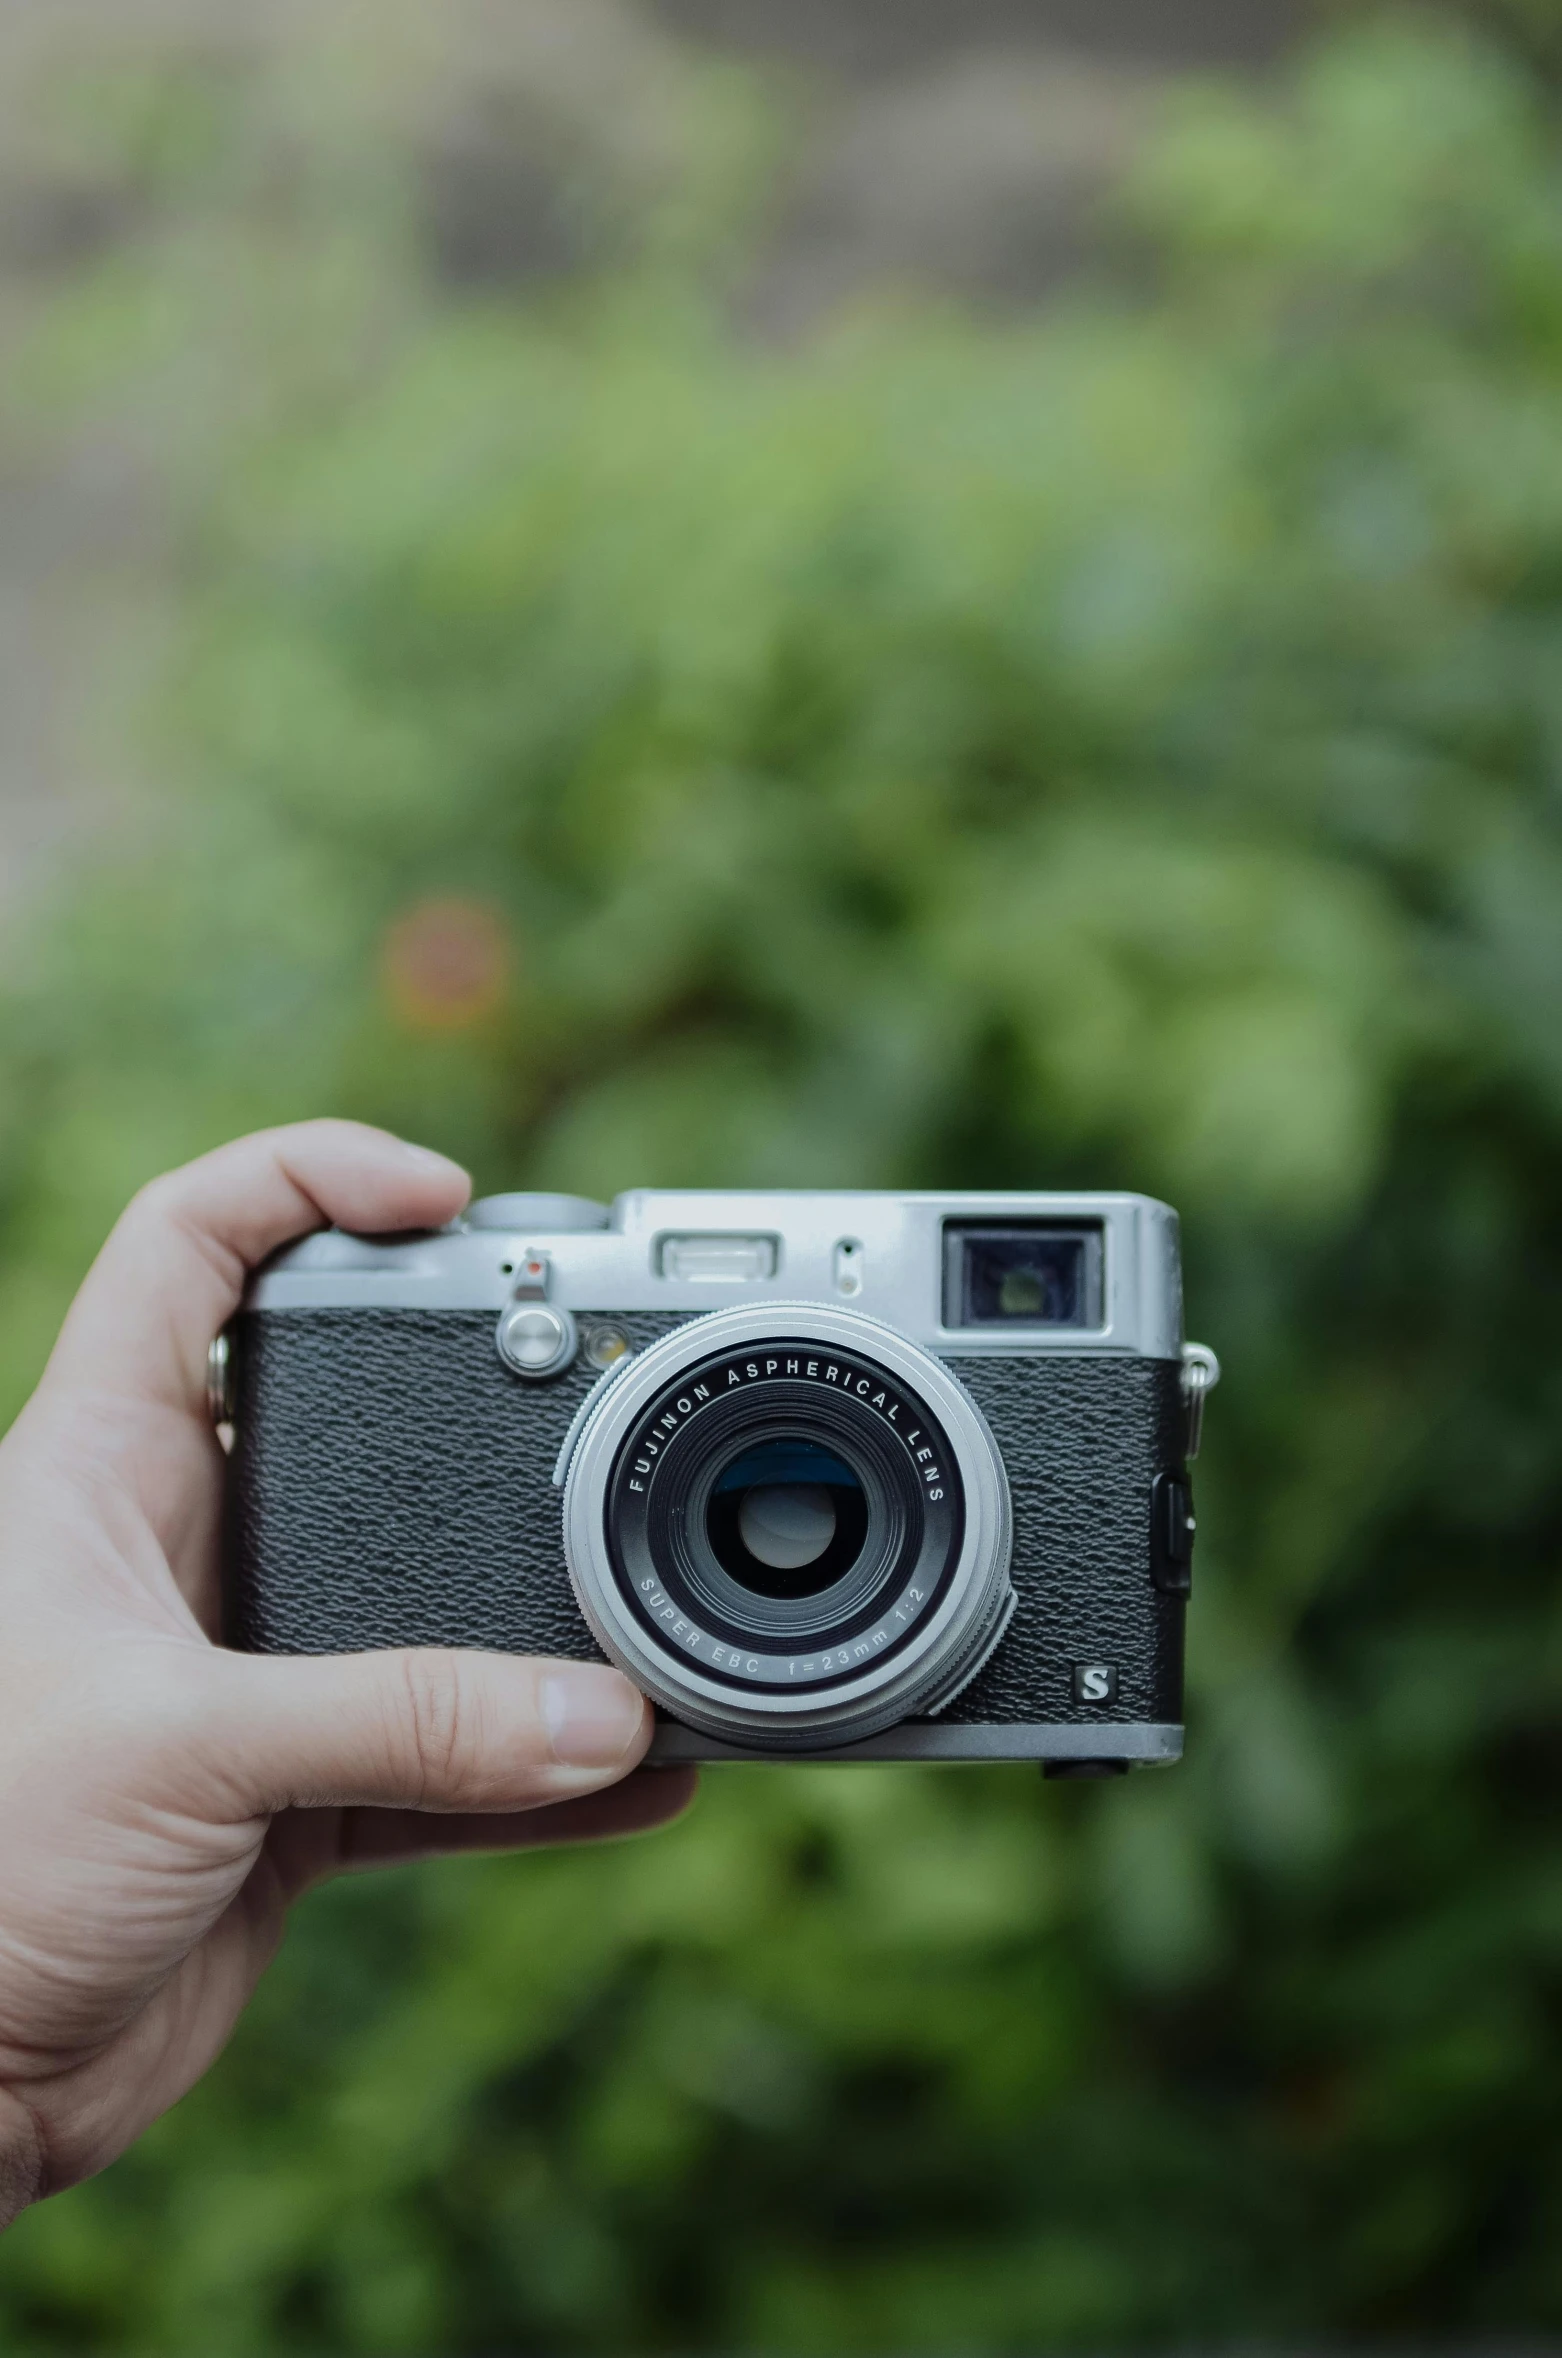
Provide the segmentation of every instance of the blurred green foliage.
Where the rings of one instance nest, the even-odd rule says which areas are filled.
[[[1009,1772],[726,1771],[681,1828],[636,1848],[421,1869],[312,1898],[224,2064],[115,2171],[27,2218],[8,2242],[0,2309],[14,2351],[988,2350],[1376,2332],[1434,2335],[1562,2329],[1562,176],[1544,100],[1497,50],[1409,21],[1336,38],[1274,100],[1190,92],[1120,201],[1142,288],[987,327],[920,305],[860,313],[789,353],[746,345],[726,324],[748,98],[721,79],[689,98],[697,201],[670,182],[590,280],[529,298],[436,302],[378,151],[360,218],[342,177],[256,218],[242,190],[243,137],[196,138],[211,92],[162,94],[156,170],[195,173],[203,202],[49,310],[19,368],[27,401],[183,402],[205,472],[169,716],[180,769],[146,829],[31,931],[5,1006],[0,1114],[2,1377],[15,1405],[94,1239],[141,1176],[242,1126],[334,1108],[391,1124],[469,1157],[482,1184],[1126,1185],[1183,1209],[1193,1326],[1227,1361],[1204,1462],[1186,1766],[1092,1793]]]

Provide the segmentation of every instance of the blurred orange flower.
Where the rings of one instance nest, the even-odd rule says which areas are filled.
[[[397,1018],[409,1029],[424,1034],[452,1033],[471,1028],[502,1003],[513,962],[509,930],[499,910],[484,901],[451,895],[432,897],[415,903],[392,922],[386,934],[381,957],[381,982]]]

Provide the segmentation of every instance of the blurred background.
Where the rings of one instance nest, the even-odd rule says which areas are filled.
[[[0,53],[0,1418],[24,1398],[80,1270],[136,1183],[241,1128],[332,1109],[387,1123],[469,1160],[481,1188],[711,1184],[1137,1187],[1182,1209],[1192,1326],[1226,1361],[1203,1460],[1186,1765],[1089,1790],[1005,1770],[717,1771],[684,1825],[637,1848],[422,1868],[311,1897],[228,2056],[130,2157],[17,2226],[0,2263],[0,2329],[11,2352],[1030,2352],[1544,2342],[1562,2317],[1562,5],[1526,0],[1442,15],[1224,0],[311,0],[8,0]]]

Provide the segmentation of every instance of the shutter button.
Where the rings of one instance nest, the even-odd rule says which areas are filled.
[[[560,1373],[574,1360],[577,1348],[577,1327],[570,1312],[545,1300],[550,1274],[547,1255],[530,1251],[520,1262],[511,1300],[501,1315],[496,1334],[496,1346],[502,1361],[516,1374],[529,1379],[544,1379]]]

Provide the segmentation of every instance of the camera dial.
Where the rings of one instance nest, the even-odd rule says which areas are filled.
[[[560,1374],[574,1359],[578,1345],[578,1331],[572,1313],[546,1301],[551,1275],[549,1255],[533,1246],[520,1259],[510,1302],[501,1316],[494,1340],[501,1360],[514,1373],[533,1381]]]
[[[935,1713],[975,1674],[1000,1637],[1010,1611],[1010,1505],[1003,1464],[982,1415],[950,1370],[887,1325],[831,1306],[765,1304],[689,1320],[614,1373],[587,1406],[565,1473],[565,1549],[578,1603],[602,1649],[664,1707],[703,1732],[749,1749],[801,1749],[859,1740],[909,1716]]]

